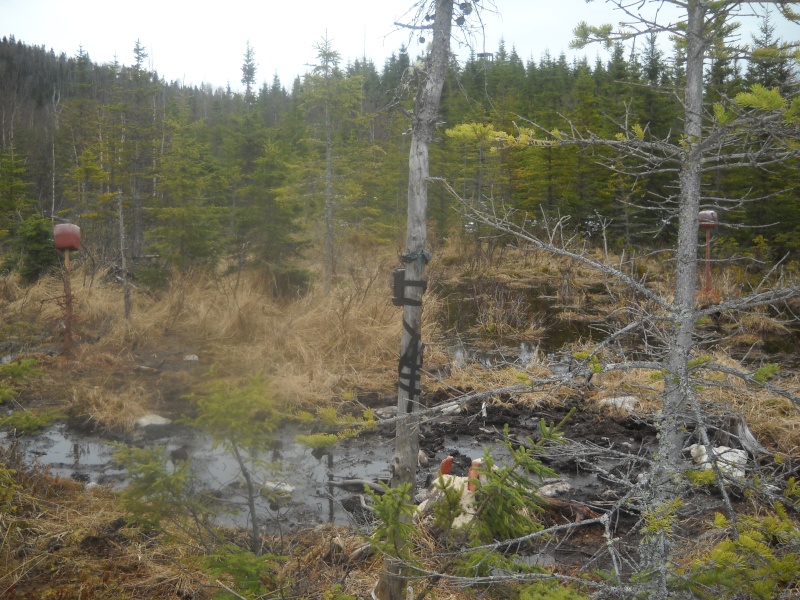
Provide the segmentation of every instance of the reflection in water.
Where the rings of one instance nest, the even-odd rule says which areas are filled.
[[[258,499],[258,512],[290,526],[325,522],[341,525],[351,524],[350,514],[341,507],[341,502],[352,494],[329,485],[331,481],[354,478],[376,479],[385,478],[394,444],[375,433],[366,434],[380,440],[376,443],[369,443],[366,451],[364,441],[345,440],[334,448],[317,453],[293,440],[300,430],[288,425],[276,433],[276,443],[259,456],[245,456],[255,479],[264,493]],[[96,483],[119,491],[127,484],[127,474],[113,463],[114,445],[105,439],[68,430],[64,424],[59,424],[38,435],[21,438],[18,442],[27,466],[46,465],[54,476]],[[237,460],[223,448],[215,446],[212,439],[188,428],[174,427],[169,430],[171,436],[140,440],[137,444],[148,447],[163,446],[168,460],[166,467],[171,473],[180,461],[189,459],[191,469],[201,488],[210,490],[226,509],[237,509],[230,513],[220,510],[218,524],[246,526],[247,520],[245,494]],[[0,432],[0,446],[10,441],[6,434]],[[281,498],[278,503],[270,492],[275,491]]]
[[[257,513],[267,533],[278,533],[281,529],[325,523],[360,526],[359,518],[346,510],[343,505],[353,508],[362,505],[358,495],[363,490],[346,490],[333,484],[345,480],[386,480],[394,448],[393,431],[372,430],[357,438],[344,440],[332,448],[313,450],[294,441],[298,433],[307,433],[292,425],[280,427],[276,436],[281,452],[266,448],[261,457],[279,459],[274,461],[260,460],[258,455],[244,456],[261,491],[257,501]],[[214,445],[212,438],[177,425],[169,430],[171,436],[140,440],[137,444],[149,447],[163,446],[167,461],[166,470],[173,472],[178,461],[188,460],[193,474],[197,479],[197,491],[203,490],[218,503],[216,521],[219,525],[247,527],[248,521],[246,490],[236,459],[223,448]],[[114,446],[111,442],[74,432],[60,424],[39,435],[19,439],[19,445],[29,467],[35,463],[49,466],[52,475],[103,485],[119,491],[127,484],[127,474],[113,463]],[[431,465],[437,465],[446,455],[460,455],[471,459],[483,456],[486,444],[469,435],[447,438],[442,449],[431,460]],[[506,459],[503,447],[495,447],[496,458]],[[9,441],[5,434],[0,434],[0,446]]]

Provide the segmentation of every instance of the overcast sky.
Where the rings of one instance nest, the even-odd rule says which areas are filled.
[[[392,23],[402,20],[414,0],[224,0],[216,3],[181,0],[136,0],[128,3],[109,0],[0,0],[0,35],[12,35],[23,42],[75,56],[81,46],[95,63],[110,63],[116,57],[122,65],[133,63],[133,47],[138,38],[148,53],[148,67],[169,81],[177,80],[191,86],[206,83],[240,89],[241,67],[248,40],[255,52],[258,82],[271,81],[275,72],[289,89],[294,78],[308,71],[315,58],[315,47],[326,34],[345,62],[366,55],[380,70],[386,58],[409,41],[412,57],[420,53],[419,35],[397,30]],[[567,50],[574,26],[582,19],[595,24],[619,21],[620,16],[601,0],[588,4],[583,0],[495,0],[499,12],[484,10],[485,36],[477,31],[473,41],[476,51],[495,51],[502,37],[508,50],[514,45],[523,60],[539,59],[546,50],[555,55]],[[800,38],[800,27],[789,25],[778,30],[784,40]],[[603,50],[593,47],[579,53],[593,59]],[[480,4],[488,7],[491,0],[482,0]]]

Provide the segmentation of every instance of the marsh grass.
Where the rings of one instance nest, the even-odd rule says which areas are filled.
[[[142,386],[135,383],[127,385],[122,389],[115,390],[112,386],[91,385],[85,382],[77,381],[72,388],[72,398],[67,411],[72,420],[83,427],[94,429],[100,429],[128,433],[133,430],[136,419],[146,413],[146,407],[151,407],[155,404],[152,393]]]
[[[131,318],[124,319],[121,284],[101,273],[91,280],[76,260],[71,283],[76,300],[74,333],[77,341],[74,357],[48,360],[42,388],[68,405],[71,415],[116,430],[128,430],[135,418],[193,390],[212,365],[226,377],[246,377],[258,372],[269,379],[272,394],[283,408],[337,405],[361,390],[394,392],[401,326],[401,310],[391,305],[389,284],[393,256],[350,254],[342,258],[335,283],[328,294],[313,285],[306,294],[289,299],[274,297],[274,282],[262,271],[189,272],[172,276],[163,289],[150,291],[141,286],[134,290]],[[526,319],[525,291],[534,283],[557,289],[568,270],[571,279],[572,304],[563,308],[560,318],[585,318],[584,304],[618,306],[622,317],[632,301],[601,274],[535,250],[509,247],[490,273],[465,273],[475,265],[461,259],[458,249],[448,245],[439,252],[429,268],[430,280],[451,283],[467,277],[495,277],[497,285],[484,294],[482,334],[541,336],[540,323]],[[63,312],[54,299],[63,294],[63,283],[58,273],[27,287],[11,274],[0,283],[0,309],[5,336],[23,349],[59,348]],[[432,288],[426,293],[423,326],[426,370],[447,366],[450,374],[445,384],[463,389],[486,389],[519,383],[521,379],[547,375],[550,367],[541,355],[524,368],[492,369],[450,366],[440,325],[447,306]],[[754,432],[762,431],[773,444],[798,447],[795,418],[782,399],[764,399],[765,390],[749,391],[740,382],[725,382],[725,393],[707,391],[713,402],[744,413]],[[592,383],[606,394],[635,395],[641,399],[643,412],[656,413],[663,383],[650,372],[634,370],[599,374]],[[787,326],[764,311],[725,320],[724,326],[732,341],[755,343],[764,335],[785,335]],[[669,290],[668,270],[657,255],[631,259],[609,256],[609,264],[622,264],[632,275],[646,276],[651,289]],[[192,371],[177,358],[149,381],[133,373],[140,364],[160,368],[165,359],[198,352],[203,361]],[[720,280],[721,295],[729,298],[741,293],[746,282],[731,269]],[[519,401],[538,403],[552,397],[532,392]],[[601,297],[590,289],[606,288],[612,292]],[[780,384],[798,386],[789,378],[783,377]],[[432,379],[425,383],[433,390],[439,384]]]
[[[73,270],[72,288],[75,299],[74,337],[76,342],[71,358],[61,357],[54,363],[61,385],[68,384],[70,409],[85,419],[116,429],[127,430],[138,412],[150,411],[161,399],[157,386],[122,383],[142,364],[160,367],[166,357],[200,353],[204,371],[212,365],[227,376],[246,376],[259,372],[268,378],[277,401],[286,407],[335,403],[351,389],[389,390],[394,386],[401,331],[401,310],[391,305],[389,260],[353,257],[343,265],[335,285],[328,294],[315,286],[305,295],[291,299],[275,298],[271,282],[259,271],[224,274],[193,272],[174,275],[163,290],[149,291],[141,287],[132,291],[133,305],[129,320],[124,318],[121,285],[107,277],[84,278],[79,262]],[[64,292],[59,273],[26,288],[10,280],[0,290],[3,323],[24,320],[38,325],[38,332],[25,342],[33,350],[59,349],[63,311],[54,300]],[[429,294],[423,336],[433,336],[436,299]],[[198,382],[185,381],[187,393]],[[51,392],[59,394],[55,380]]]

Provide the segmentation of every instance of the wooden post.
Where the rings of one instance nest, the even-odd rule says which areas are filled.
[[[64,322],[63,345],[63,354],[68,355],[70,352],[72,344],[72,334],[73,306],[72,302],[71,285],[70,258],[70,249],[64,250],[64,267],[65,271],[64,278]]]
[[[703,301],[709,303],[711,298],[710,250],[711,238],[711,230],[717,226],[719,222],[718,216],[716,212],[712,210],[699,211],[698,219],[700,228],[705,229],[706,235],[705,270],[705,279],[703,291]]]

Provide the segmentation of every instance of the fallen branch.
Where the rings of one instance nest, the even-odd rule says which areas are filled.
[[[220,581],[216,579],[216,584],[218,585],[231,594],[240,600],[250,600],[246,598],[233,591],[232,589],[225,585]]]

